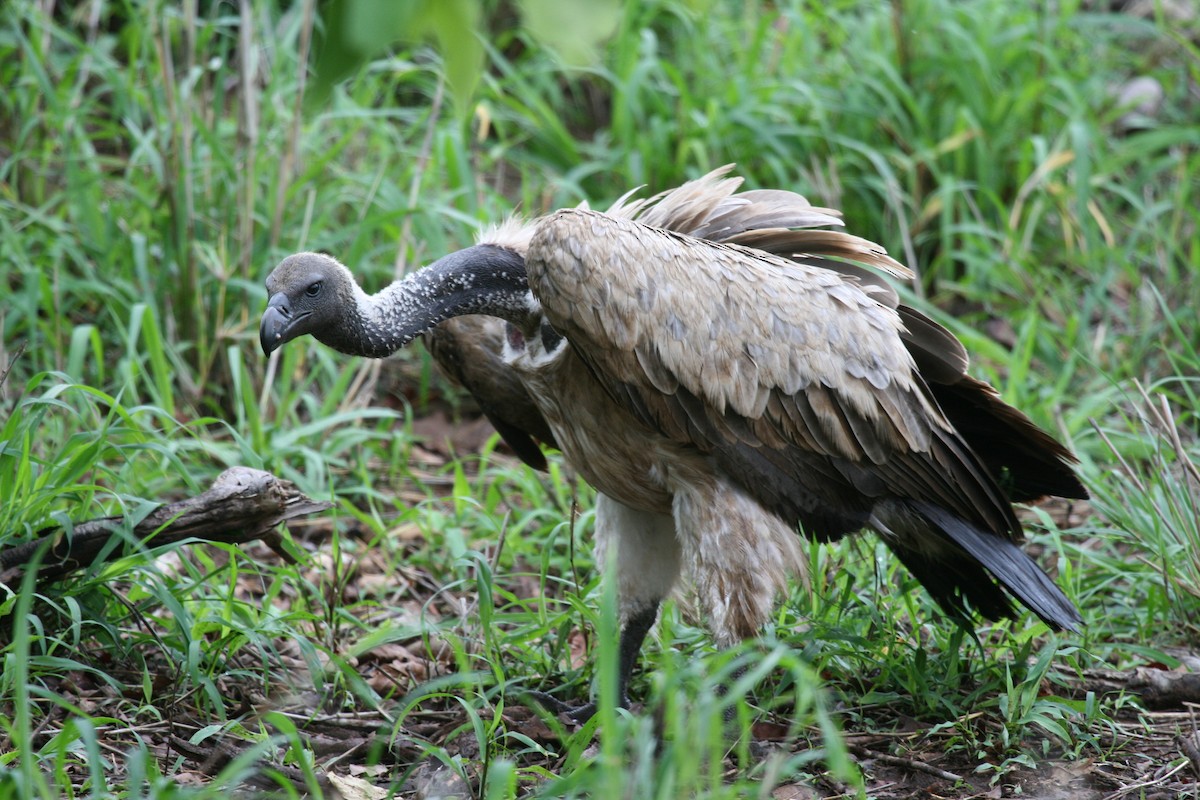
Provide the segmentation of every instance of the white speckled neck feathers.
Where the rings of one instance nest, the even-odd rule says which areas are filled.
[[[479,245],[451,254],[372,295],[366,294],[351,278],[346,285],[337,287],[338,301],[347,314],[337,324],[313,333],[324,344],[347,354],[378,358],[387,356],[446,319],[467,314],[484,314],[501,318],[531,333],[537,330],[541,320],[540,307],[529,291],[521,256],[509,249],[493,245]]]

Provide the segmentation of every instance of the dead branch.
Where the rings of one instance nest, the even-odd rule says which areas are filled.
[[[23,342],[17,348],[17,350],[0,371],[0,388],[2,388],[12,368],[23,353],[27,344]],[[0,361],[3,357],[3,352],[2,345],[0,345]]]
[[[1128,681],[1129,688],[1138,693],[1147,707],[1156,709],[1181,707],[1189,703],[1200,703],[1200,673],[1169,671],[1142,667],[1134,670]]]
[[[1110,694],[1129,692],[1137,695],[1146,709],[1155,710],[1182,708],[1191,705],[1200,705],[1200,672],[1188,672],[1145,667],[1138,667],[1128,671],[1103,669],[1085,670],[1080,679],[1074,681],[1073,694],[1092,692],[1099,694]]]
[[[1176,737],[1176,743],[1182,753],[1188,758],[1194,774],[1200,780],[1200,733],[1194,731],[1186,735],[1180,735]]]
[[[217,743],[192,744],[189,740],[173,735],[169,741],[172,750],[199,765],[200,772],[211,778],[218,776],[222,770],[254,744],[246,743],[240,746]],[[297,793],[305,793],[310,788],[304,773],[300,769],[283,764],[261,765],[244,777],[247,786],[258,791],[271,791],[281,789],[281,781],[286,781]],[[317,776],[318,784],[327,791],[330,787],[327,779],[323,773]]]
[[[846,742],[847,749],[859,759],[872,760],[913,771],[922,772],[956,784],[964,782],[964,777],[942,769],[922,761],[878,752],[858,744]]]
[[[97,562],[121,557],[132,551],[193,540],[237,544],[260,539],[289,564],[295,560],[284,550],[276,527],[287,520],[328,509],[332,503],[312,500],[297,490],[293,484],[264,471],[245,467],[233,467],[221,473],[208,490],[195,497],[160,506],[134,525],[130,534],[123,533],[124,518],[119,516],[99,518],[75,524],[71,530],[47,529],[31,541],[0,551],[0,583],[15,585],[40,549],[46,548],[37,574],[40,580],[52,580]]]

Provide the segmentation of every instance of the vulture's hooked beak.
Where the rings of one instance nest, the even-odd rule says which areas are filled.
[[[288,298],[284,292],[278,292],[271,297],[261,319],[260,328],[260,343],[264,353],[268,355],[284,343],[295,337],[291,331],[299,320],[308,315],[293,316]]]

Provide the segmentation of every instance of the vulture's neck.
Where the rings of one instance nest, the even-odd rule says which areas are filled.
[[[523,330],[536,330],[541,316],[540,306],[529,291],[522,255],[508,249],[486,244],[455,252],[387,287],[375,295],[368,295],[354,282],[349,283],[353,296],[344,300],[350,311],[337,327],[321,338],[324,343],[347,354],[378,358],[389,355],[448,318],[472,314],[495,316],[510,322]]]

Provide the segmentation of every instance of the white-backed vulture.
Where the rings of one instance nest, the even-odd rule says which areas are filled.
[[[973,611],[992,619],[1014,615],[1013,596],[1054,629],[1074,629],[1081,620],[1073,604],[1018,545],[1023,534],[1012,504],[1051,495],[1085,498],[1070,452],[967,372],[968,356],[956,337],[900,300],[881,273],[910,278],[911,273],[872,242],[824,227],[841,225],[838,214],[789,191],[736,191],[741,181],[727,167],[648,200],[621,200],[604,214],[583,208],[558,211],[528,223],[510,222],[484,234],[476,246],[454,253],[368,297],[343,265],[327,255],[301,252],[282,261],[266,280],[270,298],[259,332],[265,353],[306,332],[343,353],[382,358],[425,333],[432,337],[432,352],[475,393],[523,458],[537,466],[541,457],[531,438],[557,444],[570,465],[598,490],[595,530],[598,551],[614,546],[622,629],[620,683],[622,699],[639,649],[664,597],[687,575],[719,645],[729,645],[759,632],[785,582],[804,567],[797,532],[828,541],[864,529],[874,529],[947,612],[965,621]],[[465,331],[464,314],[493,317]],[[581,720],[595,709],[590,703],[572,711]]]

